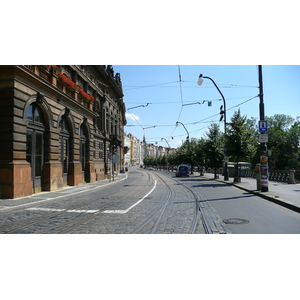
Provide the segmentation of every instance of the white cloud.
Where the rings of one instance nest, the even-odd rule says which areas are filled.
[[[139,116],[135,115],[132,113],[127,113],[125,114],[126,118],[130,119],[134,121],[137,121],[141,118]]]

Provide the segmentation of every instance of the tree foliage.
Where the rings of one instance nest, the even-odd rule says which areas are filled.
[[[271,150],[271,155],[269,158],[269,168],[275,170],[279,170],[294,169],[299,170],[300,166],[300,150],[299,146],[300,132],[300,122],[295,120],[289,116],[276,114],[272,117],[267,117],[268,123],[268,149]]]
[[[253,134],[249,125],[247,121],[246,116],[242,116],[239,109],[237,112],[235,112],[231,119],[231,121],[227,126],[227,131],[225,137],[225,141],[226,155],[231,158],[231,160],[235,162],[248,161],[252,158],[256,150],[257,140]]]
[[[227,123],[226,135],[220,131],[219,125],[214,123],[211,124],[204,138],[198,139],[192,138],[189,143],[186,142],[174,152],[166,156],[156,158],[148,157],[143,160],[146,165],[157,166],[157,165],[166,166],[176,166],[180,164],[188,164],[192,166],[202,166],[207,165],[213,168],[222,167],[224,156],[224,146],[226,150],[226,156],[230,157],[231,161],[239,162],[244,161],[250,162],[253,168],[260,160],[260,145],[258,139],[258,120],[255,118],[247,119],[247,117],[242,115],[238,109],[234,114],[229,123]],[[268,124],[268,139],[267,148],[273,153],[269,157],[269,169],[272,170],[300,169],[300,118],[295,120],[289,116],[277,114],[271,117],[266,117]]]
[[[207,138],[203,146],[204,154],[205,152],[206,162],[208,164],[214,168],[218,168],[222,166],[224,155],[224,153],[223,134],[221,133],[219,125],[215,123],[212,123],[208,130],[208,133],[206,134]]]

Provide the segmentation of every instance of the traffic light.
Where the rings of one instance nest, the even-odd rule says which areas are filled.
[[[221,105],[220,110],[220,116],[221,114],[219,122],[220,120],[220,123],[223,119],[225,111],[223,109],[223,105]]]
[[[212,106],[212,101],[208,101],[208,106]]]
[[[117,153],[117,146],[116,145],[112,145],[112,153],[115,154]]]

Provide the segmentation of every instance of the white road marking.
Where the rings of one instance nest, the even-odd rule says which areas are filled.
[[[36,207],[38,208],[28,208],[24,210],[44,211],[50,211],[57,212],[64,211],[68,212],[83,213],[94,213],[100,211],[98,210],[75,210],[77,209],[69,210],[62,209],[48,208],[40,208]]]
[[[38,203],[47,202],[45,201],[55,200],[63,198],[69,199],[67,197],[71,195],[69,194],[63,194],[63,195],[56,197],[52,198],[50,197],[46,199],[36,201],[22,204],[13,206],[1,206],[0,209],[1,211],[10,210],[17,209],[15,208],[22,207],[32,205]],[[91,190],[93,191],[98,190],[96,189],[102,188],[108,185],[112,184],[116,182],[122,181],[128,178],[128,174],[126,174],[126,176],[124,178],[104,184],[100,186],[96,186]],[[10,199],[10,200],[14,201],[23,200],[21,199],[31,198],[37,195],[35,194],[30,196],[14,199]],[[73,195],[77,195],[82,193],[86,193],[87,192],[86,188],[85,190],[77,191],[79,192],[74,191]],[[45,192],[48,193],[53,193],[51,192]],[[56,192],[58,191],[54,191],[52,192]]]
[[[82,213],[95,213],[99,211],[100,210],[67,210],[67,212],[71,212]]]
[[[141,202],[153,192],[156,187],[157,181],[155,180],[154,186],[144,197],[139,200],[134,204],[125,210],[107,210],[102,213],[124,214],[130,211],[130,210]]]

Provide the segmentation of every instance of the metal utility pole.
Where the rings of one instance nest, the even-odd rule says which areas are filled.
[[[224,116],[224,133],[226,137],[226,124],[227,126],[226,117],[226,103],[225,98],[223,94],[213,79],[207,76],[202,76],[204,75],[200,74],[198,80],[198,85],[202,85],[203,79],[205,78],[210,80],[214,85],[220,94],[223,100],[223,106],[220,107],[220,112],[221,116],[220,121],[221,122]],[[224,168],[224,179],[225,181],[229,180],[229,175],[227,161],[228,163],[228,158],[226,155],[226,151],[224,147],[224,159],[225,163]]]
[[[266,133],[267,131],[267,122],[265,122],[265,114],[263,96],[264,96],[263,91],[262,69],[261,65],[258,66],[259,88],[259,92],[260,102],[259,106],[260,118],[259,126],[260,136],[260,173],[259,171],[260,177],[261,191],[263,192],[267,192],[268,190],[268,166],[267,145],[267,141],[268,137]]]

